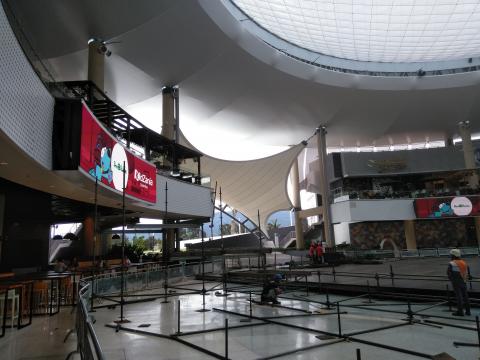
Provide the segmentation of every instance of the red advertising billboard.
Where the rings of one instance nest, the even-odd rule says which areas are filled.
[[[480,196],[459,196],[455,197],[425,198],[414,200],[414,207],[417,218],[438,218],[453,217],[476,216],[480,216]]]
[[[156,167],[148,162],[134,155],[101,126],[99,122],[90,111],[84,103],[82,109],[81,145],[80,150],[80,168],[103,184],[111,188],[123,192],[123,166],[125,163],[125,193],[138,199],[153,203],[156,203]]]

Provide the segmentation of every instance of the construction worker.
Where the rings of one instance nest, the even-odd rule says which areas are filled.
[[[309,256],[310,258],[312,263],[315,264],[316,262],[316,246],[315,242],[312,241],[310,246],[309,249]]]
[[[319,243],[316,248],[316,252],[317,260],[318,263],[323,264],[323,257],[324,251],[323,247],[321,243]]]
[[[269,301],[270,302],[274,305],[278,305],[282,304],[277,300],[278,293],[279,295],[282,291],[279,286],[280,282],[282,279],[282,275],[280,274],[275,274],[271,280],[267,281],[264,285],[261,295],[261,303],[266,305]]]
[[[470,310],[469,298],[468,297],[466,281],[467,281],[467,272],[468,266],[466,262],[461,259],[461,253],[459,249],[452,249],[450,252],[451,260],[448,266],[447,273],[449,280],[450,280],[455,293],[457,305],[457,311],[451,315],[458,316],[464,316],[464,308],[466,315],[471,315]]]

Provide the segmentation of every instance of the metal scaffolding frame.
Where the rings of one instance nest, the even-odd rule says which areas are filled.
[[[359,335],[390,329],[409,326],[427,326],[437,328],[451,327],[471,331],[477,333],[478,342],[468,343],[453,341],[454,346],[469,346],[480,347],[480,328],[478,315],[475,320],[465,319],[456,319],[466,325],[453,324],[439,320],[452,318],[444,316],[426,313],[429,310],[443,306],[451,306],[452,301],[448,291],[444,297],[411,294],[403,295],[404,303],[375,303],[374,298],[400,298],[398,293],[384,292],[379,286],[372,289],[368,285],[368,291],[360,294],[332,302],[330,296],[332,289],[326,284],[321,282],[321,276],[320,271],[316,271],[318,278],[318,283],[308,283],[308,272],[298,275],[291,281],[294,271],[289,272],[286,283],[281,286],[286,290],[278,297],[288,300],[293,300],[308,304],[308,309],[282,305],[272,305],[272,307],[298,312],[296,314],[269,316],[253,316],[252,307],[255,303],[251,296],[260,294],[262,282],[257,279],[270,275],[269,271],[259,270],[256,277],[245,279],[244,283],[227,284],[227,276],[220,274],[222,282],[212,287],[208,292],[222,286],[225,292],[242,294],[246,297],[236,298],[225,298],[231,301],[247,301],[249,305],[248,312],[237,312],[215,307],[211,310],[228,315],[241,318],[245,324],[229,326],[226,318],[225,326],[185,332],[180,331],[181,317],[180,299],[177,303],[177,332],[170,334],[162,334],[123,326],[105,325],[119,330],[168,339],[175,341],[218,359],[229,359],[228,346],[229,332],[239,329],[272,324],[318,335],[321,340],[332,340],[327,342],[292,349],[288,351],[259,358],[263,360],[276,358],[301,352],[324,347],[346,341],[361,344],[427,359],[439,359],[446,354],[429,354],[383,343],[362,339]],[[393,318],[394,324],[351,332],[342,331],[342,315],[348,314],[349,309],[358,309],[405,316],[401,319]],[[223,354],[214,352],[184,339],[183,336],[223,331],[225,335],[225,350]],[[279,321],[279,319],[301,317],[301,318],[319,316],[337,316],[337,328],[332,331],[328,331]],[[312,291],[325,296],[325,301],[314,300],[308,297]],[[193,293],[202,294],[202,290],[182,286],[177,288]],[[406,306],[407,311],[384,309],[388,306]],[[205,285],[205,272],[202,279],[189,285],[201,285],[203,290]],[[356,360],[361,359],[361,351],[357,348],[355,352]],[[345,302],[359,299],[366,301],[347,304]],[[425,305],[414,311],[412,305]],[[480,304],[480,299],[472,299],[473,303]],[[312,306],[317,311],[309,311]],[[305,292],[304,296],[297,293]],[[171,296],[184,295],[179,293]]]

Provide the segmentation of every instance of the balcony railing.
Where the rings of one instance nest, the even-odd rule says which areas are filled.
[[[70,81],[61,83],[56,83],[58,96],[81,99],[86,103],[95,116],[110,132],[116,138],[137,155],[155,164],[159,172],[163,175],[172,176],[185,181],[201,184],[200,161],[202,154],[179,144],[175,141],[159,134],[147,127],[115,103],[91,81]],[[195,170],[192,165],[189,170],[179,167],[181,163],[189,159],[197,165]]]

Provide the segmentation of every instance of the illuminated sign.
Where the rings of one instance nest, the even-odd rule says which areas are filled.
[[[148,162],[134,155],[128,150],[100,125],[98,121],[84,103],[82,106],[82,123],[80,157],[80,168],[103,184],[122,193],[124,184],[124,171],[125,173],[125,193],[138,199],[153,203],[156,203],[156,167]]]
[[[415,211],[417,218],[438,218],[453,217],[476,216],[480,216],[480,196],[460,196],[456,197],[427,198],[415,199],[414,203]]]

